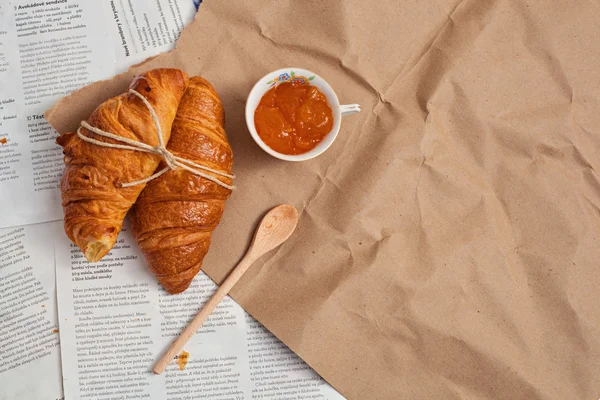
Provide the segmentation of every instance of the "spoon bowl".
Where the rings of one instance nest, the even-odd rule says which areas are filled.
[[[255,260],[280,245],[291,236],[297,226],[298,220],[298,211],[294,206],[287,204],[283,204],[271,209],[262,219],[256,231],[251,245],[247,253],[250,258]]]

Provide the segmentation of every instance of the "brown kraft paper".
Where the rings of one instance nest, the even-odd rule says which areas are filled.
[[[219,283],[243,255],[258,219],[272,206],[289,201],[300,209],[300,226],[290,240],[255,264],[232,293],[235,299],[349,399],[598,399],[600,395],[600,54],[599,3],[591,1],[442,0],[430,1],[318,1],[210,0],[203,2],[195,21],[184,30],[175,50],[150,60],[109,81],[92,84],[59,101],[45,116],[60,133],[75,129],[101,101],[124,91],[133,75],[155,67],[178,67],[211,80],[222,98],[226,112],[226,128],[235,156],[236,186],[202,268]],[[338,139],[328,151],[314,160],[298,163],[280,161],[266,154],[252,140],[245,125],[244,107],[247,94],[260,76],[283,67],[306,68],[320,74],[334,87],[342,103],[361,103],[363,112],[344,119]]]

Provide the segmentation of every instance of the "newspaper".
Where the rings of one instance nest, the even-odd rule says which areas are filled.
[[[54,142],[56,133],[42,116],[43,110],[57,99],[85,84],[109,76],[116,70],[109,33],[103,28],[105,21],[96,17],[105,13],[101,2],[60,1],[13,1],[0,4],[0,131],[0,208],[0,258],[0,360],[0,399],[58,399],[63,398],[57,322],[53,236],[58,222],[27,225],[61,218],[58,184],[63,167],[61,150]]]
[[[61,219],[59,182],[63,167],[62,150],[55,142],[56,132],[43,117],[42,113],[58,99],[91,82],[107,78],[147,58],[172,48],[184,26],[193,19],[196,9],[192,0],[116,0],[88,1],[66,0],[26,1],[21,0],[0,3],[0,123],[0,207],[11,211],[0,216],[0,228],[57,220]]]
[[[113,38],[116,63],[115,70],[119,72],[125,71],[132,65],[143,61],[147,58],[171,49],[178,38],[184,26],[191,22],[197,9],[197,4],[191,0],[155,0],[150,2],[146,0],[108,0],[106,9],[108,13],[109,24]]]
[[[179,295],[169,295],[157,282],[146,266],[142,255],[126,224],[113,250],[99,263],[88,263],[77,247],[59,230],[55,248],[61,344],[65,395],[67,399],[197,399],[271,399],[286,400],[343,398],[306,364],[230,298],[226,297],[184,349],[183,359],[173,361],[163,375],[154,375],[151,370],[153,365],[216,289],[216,285],[201,271],[188,290]]]
[[[3,361],[0,371],[0,399],[30,398],[35,399],[58,399],[63,398],[57,322],[53,236],[57,223],[28,224],[61,219],[59,181],[63,168],[62,151],[55,143],[56,133],[42,116],[42,112],[57,99],[89,82],[106,78],[130,65],[172,47],[183,26],[193,18],[196,8],[189,0],[161,0],[146,4],[132,0],[94,2],[53,0],[49,1],[13,1],[0,4],[0,140],[0,208],[0,263],[0,357]],[[150,39],[141,45],[132,38],[121,39],[118,30],[135,31],[138,19],[146,24],[138,28]],[[166,39],[152,32],[164,32],[170,30]],[[130,46],[131,50],[125,53],[124,46]]]
[[[0,230],[0,361],[0,399],[58,399],[62,397],[60,356],[55,294],[54,253],[53,234],[62,224],[55,222],[3,229]]]
[[[0,3],[0,123],[0,208],[11,211],[0,216],[0,228],[61,219],[59,181],[63,167],[61,148],[55,144],[56,133],[43,117],[42,112],[59,98],[88,83],[111,76],[116,71],[110,33],[104,28],[106,21],[96,16],[105,14],[102,2],[76,2],[72,0],[54,0],[50,1],[13,1]]]

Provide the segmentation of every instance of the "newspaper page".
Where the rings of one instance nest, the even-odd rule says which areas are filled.
[[[80,250],[61,233],[57,232],[56,261],[60,329],[65,395],[67,399],[213,399],[269,399],[286,400],[343,398],[306,364],[230,298],[226,297],[180,354],[163,375],[155,375],[150,371],[153,365],[216,289],[216,285],[201,271],[188,290],[178,295],[168,295],[147,269],[142,255],[126,224],[115,247],[100,263],[87,263]]]
[[[97,15],[104,15],[104,7],[101,2],[83,2],[71,0],[23,1],[0,2],[0,207],[11,212],[0,215],[0,228],[62,219],[58,186],[63,167],[61,148],[55,144],[56,133],[45,120],[42,114],[57,99],[88,83],[113,76],[115,62],[109,34],[104,27],[106,21]]]
[[[115,57],[117,61],[116,68],[117,73],[125,71],[129,66],[143,61],[147,58],[168,50],[172,49],[184,26],[191,22],[196,12],[198,4],[191,0],[107,0],[107,7],[109,23],[114,40]]]
[[[0,399],[43,399],[56,400],[62,398],[61,372],[57,318],[54,264],[54,242],[53,237],[61,223],[44,223],[20,227],[0,229],[0,361]]]

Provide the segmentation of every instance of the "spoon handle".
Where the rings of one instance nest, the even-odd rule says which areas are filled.
[[[196,333],[203,323],[212,312],[251,265],[255,261],[250,256],[251,251],[249,251],[228,276],[222,284],[211,297],[200,311],[188,325],[176,340],[175,340],[167,351],[154,366],[153,370],[155,374],[161,374],[173,359],[183,348],[186,344]]]

